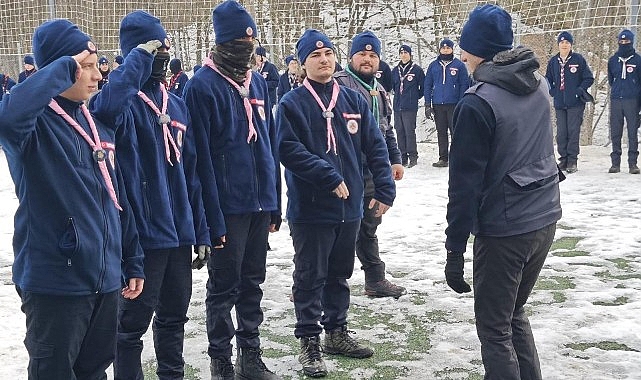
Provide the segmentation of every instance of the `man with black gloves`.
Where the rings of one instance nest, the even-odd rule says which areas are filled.
[[[561,216],[558,170],[553,146],[548,87],[544,77],[538,74],[539,63],[532,51],[524,46],[513,49],[512,17],[503,9],[495,5],[482,5],[472,11],[460,37],[461,57],[477,83],[469,89],[455,108],[453,134],[450,155],[446,240],[447,258],[445,274],[448,285],[458,293],[469,292],[470,288],[463,278],[464,254],[470,233],[475,235],[473,250],[474,305],[477,333],[479,338],[486,379],[540,380],[542,376],[534,340],[524,306],[535,284],[554,237],[556,225]]]
[[[587,91],[594,81],[593,75],[583,56],[572,51],[573,37],[568,31],[562,31],[557,38],[559,53],[549,59],[546,71],[546,78],[549,84],[549,93],[553,97],[556,118],[557,130],[556,140],[559,157],[559,168],[570,173],[576,172],[578,159],[580,134],[586,102],[584,98]]]
[[[205,217],[199,182],[195,172],[195,144],[185,101],[166,90],[164,82],[169,56],[170,42],[160,20],[146,12],[138,10],[128,14],[122,19],[120,27],[120,47],[125,60],[121,66],[110,74],[110,80],[92,100],[91,108],[94,113],[116,126],[117,155],[121,163],[128,198],[132,206],[144,253],[146,285],[140,297],[135,300],[120,299],[114,379],[142,379],[141,353],[143,348],[142,338],[153,318],[153,332],[157,366],[156,373],[159,379],[184,378],[183,344],[184,340],[184,325],[188,320],[187,313],[192,291],[191,254],[194,245],[196,253],[205,255],[211,244]]]
[[[365,31],[353,37],[350,53],[350,62],[345,70],[334,74],[334,78],[342,85],[359,92],[365,97],[386,143],[392,174],[393,180],[402,180],[404,169],[401,163],[401,156],[391,122],[392,111],[388,93],[378,81],[377,76],[380,61],[381,41],[370,31]],[[374,297],[392,297],[397,298],[406,293],[406,288],[394,284],[385,278],[385,264],[381,259],[376,231],[382,220],[369,205],[374,195],[375,188],[372,175],[364,162],[364,194],[363,203],[364,215],[361,221],[356,243],[356,254],[362,265],[362,269],[365,273],[365,294]]]
[[[209,275],[207,286],[206,308],[211,377],[216,380],[238,379],[275,380],[281,378],[267,369],[261,357],[259,327],[263,320],[261,284],[265,281],[268,232],[276,232],[281,225],[280,202],[280,173],[277,153],[276,130],[272,117],[267,85],[262,75],[251,70],[251,62],[257,30],[255,22],[246,9],[234,0],[226,0],[217,6],[212,13],[215,44],[200,70],[188,81],[183,95],[191,114],[197,153],[197,174],[202,184],[206,215],[215,251],[207,263]],[[231,340],[235,335],[237,348],[236,369],[231,361],[232,351]],[[231,308],[236,310],[237,329],[232,320]]]
[[[374,195],[367,207],[379,218],[392,206],[395,196],[395,184],[392,178],[387,147],[370,108],[361,94],[340,84],[332,77],[335,69],[335,48],[327,36],[317,30],[307,29],[296,44],[297,55],[307,74],[302,86],[287,93],[280,102],[277,117],[280,159],[286,169],[285,176],[288,192],[287,215],[295,252],[292,293],[297,321],[294,333],[300,341],[299,361],[306,376],[321,377],[328,373],[321,356],[320,333],[325,330],[322,352],[356,358],[367,358],[374,354],[373,350],[352,337],[347,327],[347,315],[350,303],[350,289],[347,281],[353,273],[355,242],[363,213],[364,161],[373,177]]]

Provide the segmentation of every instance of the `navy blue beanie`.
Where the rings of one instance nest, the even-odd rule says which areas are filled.
[[[290,62],[294,60],[297,60],[295,56],[293,55],[287,55],[289,56],[285,57],[284,61],[286,65],[289,65]]]
[[[510,15],[503,9],[497,5],[487,4],[482,6],[478,6],[471,12],[467,21],[462,30],[459,44],[462,49],[471,54],[489,61],[499,52],[511,49],[513,42],[512,19]]]
[[[171,60],[169,64],[170,72],[171,70],[172,74],[176,74],[182,71],[182,63],[180,59],[176,58],[175,58]]]
[[[33,56],[29,55],[25,55],[23,59],[23,63],[25,64],[34,65],[35,63]]]
[[[108,64],[109,62],[106,56],[101,56],[98,61],[98,63],[99,65],[104,64]]]
[[[618,40],[630,40],[631,43],[634,43],[634,33],[631,31],[627,29],[625,29],[621,31],[618,36]]]
[[[410,54],[411,57],[412,53],[412,50],[410,46],[405,44],[403,44],[399,49],[399,54],[402,51],[404,51]]]
[[[126,57],[132,49],[141,44],[154,40],[158,40],[163,43],[162,47],[169,49],[171,46],[165,30],[161,24],[159,19],[144,11],[136,10],[126,15],[122,20],[120,26],[120,47],[123,57]]]
[[[120,55],[119,55],[114,58],[114,61],[120,65],[122,65],[124,61],[124,58]]]
[[[560,33],[557,38],[557,43],[559,43],[562,41],[567,41],[571,44],[573,44],[573,37],[568,31],[564,31]]]
[[[252,17],[242,5],[237,0],[225,0],[215,8],[212,13],[212,20],[215,37],[215,44],[222,44],[234,40],[249,37],[258,38],[258,32],[256,24]]]
[[[34,31],[32,44],[35,61],[38,67],[41,69],[58,58],[65,56],[71,56],[76,55],[86,50],[92,53],[97,53],[97,48],[88,35],[83,32],[74,24],[68,20],[64,19],[55,19],[44,22]]]
[[[439,49],[445,46],[447,46],[453,49],[454,47],[454,43],[452,40],[448,39],[444,39],[440,42],[439,47]]]
[[[372,51],[380,57],[381,51],[381,42],[373,32],[369,31],[364,31],[354,36],[352,40],[352,44],[349,55],[350,58],[355,54],[362,51]]]
[[[255,51],[256,54],[261,56],[266,57],[267,55],[266,49],[262,46],[258,46]]]
[[[307,29],[299,39],[296,45],[296,49],[297,55],[301,64],[303,64],[308,56],[314,51],[321,48],[332,48],[330,49],[335,50],[334,46],[327,36],[321,32],[315,29]]]

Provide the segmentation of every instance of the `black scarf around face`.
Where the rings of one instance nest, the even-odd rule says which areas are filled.
[[[241,84],[245,80],[247,71],[251,69],[251,60],[254,49],[254,41],[233,40],[228,42],[214,46],[211,53],[211,58],[222,74],[230,78],[236,82]]]
[[[166,78],[167,68],[170,58],[169,52],[157,52],[154,58],[152,66],[152,71],[150,76],[150,80],[160,82],[165,82]]]
[[[635,53],[634,45],[631,43],[627,44],[619,44],[617,55],[623,58],[627,58]]]
[[[439,54],[439,60],[443,61],[444,62],[451,62],[453,59],[454,58],[453,53],[449,53],[451,54]]]

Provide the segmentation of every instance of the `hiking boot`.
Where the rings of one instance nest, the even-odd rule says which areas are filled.
[[[411,168],[417,165],[417,158],[410,158],[409,160],[409,164],[406,166],[409,168]]]
[[[571,174],[577,172],[578,168],[576,163],[568,163],[566,168],[566,172],[569,174]]]
[[[364,290],[365,295],[372,297],[389,297],[398,298],[406,293],[406,289],[404,287],[396,285],[392,283],[386,279],[380,280],[382,281],[366,283]]]
[[[269,370],[264,363],[261,357],[263,351],[259,348],[242,347],[244,348],[238,348],[236,360],[236,380],[246,379],[249,380],[281,380],[281,378]]]
[[[408,156],[403,155],[402,158],[402,163],[401,161],[402,166],[407,167],[408,165],[409,160]]]
[[[235,378],[234,367],[229,357],[218,357],[216,358],[212,358],[210,362],[210,366],[211,380],[234,380]]]
[[[558,164],[557,164],[559,169],[563,171],[565,171],[567,168],[567,161],[565,160],[560,160]]]
[[[613,165],[609,168],[608,173],[619,173],[620,171],[620,167],[618,166]]]
[[[634,164],[633,164],[629,166],[629,173],[632,174],[640,174],[641,172],[638,166]]]
[[[438,161],[433,163],[432,166],[435,167],[448,167],[448,161],[443,160],[439,159]]]
[[[311,377],[323,377],[327,375],[327,369],[321,357],[320,340],[319,336],[313,336],[309,337],[302,337],[300,340],[300,353],[298,359],[302,366],[304,374]]]
[[[354,358],[366,358],[370,357],[375,353],[372,349],[361,344],[354,338],[349,335],[355,332],[347,330],[346,326],[343,326],[330,331],[326,331],[323,347],[323,351],[329,354],[337,355],[341,355]]]

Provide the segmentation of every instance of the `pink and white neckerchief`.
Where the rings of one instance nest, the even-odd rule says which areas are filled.
[[[571,55],[568,55],[565,59],[565,61],[559,54],[558,60],[560,67],[560,79],[559,90],[563,91],[564,89],[565,91],[565,77],[564,68],[566,64],[569,60]]]
[[[158,109],[155,103],[145,94],[141,91],[138,92],[138,96],[153,110],[158,118],[157,122],[162,126],[166,158],[169,164],[173,166],[171,159],[170,145],[173,149],[176,157],[176,161],[180,163],[180,158],[181,154],[179,149],[175,142],[168,126],[172,119],[167,115],[168,99],[168,94],[164,84],[159,82],[160,89],[162,94],[162,109]]]
[[[327,149],[326,153],[329,153],[333,146],[334,153],[337,154],[337,149],[336,140],[333,132],[332,125],[332,119],[334,115],[332,111],[335,107],[340,89],[338,84],[336,80],[332,79],[333,83],[332,96],[328,107],[325,107],[318,95],[309,82],[307,78],[304,78],[303,84],[312,95],[322,110],[322,116],[326,119],[327,127]]]
[[[249,97],[249,89],[251,82],[251,69],[247,71],[245,80],[242,87],[237,83],[220,72],[211,58],[207,57],[203,60],[203,65],[209,66],[211,68],[219,74],[225,79],[236,89],[243,100],[243,102],[247,117],[249,126],[249,131],[247,141],[249,144],[253,139],[257,142],[257,134],[253,122],[253,111]]]
[[[170,80],[168,87],[169,89],[173,88],[173,87],[180,76],[183,72],[182,70],[178,73],[176,74],[171,77]]]
[[[70,115],[65,112],[55,99],[52,99],[48,106],[51,108],[59,115],[85,139],[93,151],[93,159],[97,162],[109,194],[117,209],[121,211],[124,209],[119,205],[112,180],[106,165],[106,153],[102,146],[98,132],[94,121],[88,110],[84,104],[81,104],[80,107],[90,127],[93,136],[93,140],[79,124]]]
[[[400,84],[399,93],[402,94],[404,89],[404,83],[403,83],[405,79],[411,72],[415,64],[413,62],[410,66],[408,61],[408,64],[404,67],[410,67],[404,75],[402,73],[403,69],[399,63],[399,68],[398,73],[399,71]]]

